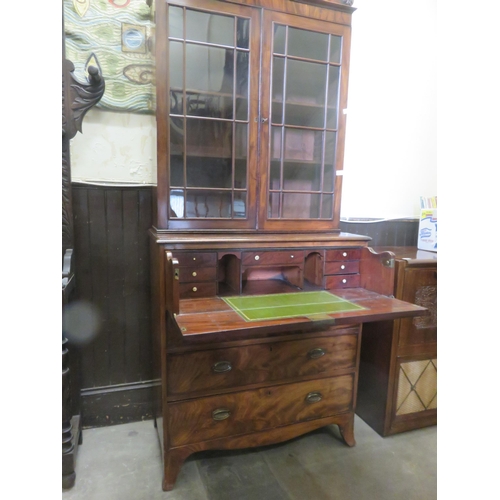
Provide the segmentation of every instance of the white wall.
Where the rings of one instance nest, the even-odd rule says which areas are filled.
[[[383,218],[414,217],[419,215],[419,197],[437,195],[437,186],[436,35],[436,0],[402,0],[396,1],[356,0],[354,5],[358,9],[353,15],[352,42],[343,187],[341,217],[378,217]]]
[[[365,217],[390,218],[418,216],[419,196],[437,195],[436,155],[436,101],[435,20],[436,0],[356,0],[353,27],[343,191],[341,217]],[[123,113],[104,112],[93,108],[86,116],[83,123],[83,134],[77,134],[71,144],[73,180],[86,182],[156,184],[156,125],[154,116]]]

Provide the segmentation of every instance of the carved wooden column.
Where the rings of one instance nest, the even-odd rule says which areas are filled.
[[[88,76],[87,82],[79,82],[73,74],[74,68],[73,63],[65,58],[64,20],[63,23],[62,45],[63,49],[62,58],[62,257],[63,261],[62,272],[62,308],[70,301],[75,282],[74,272],[72,261],[74,244],[73,237],[73,218],[71,188],[70,149],[70,141],[78,132],[82,132],[82,123],[86,112],[100,100],[104,92],[105,85],[100,70],[92,65],[87,68]],[[63,330],[62,341],[62,488],[73,488],[76,479],[75,466],[77,448],[76,443],[81,444],[81,421],[79,415],[73,415],[71,396],[72,391],[70,377],[70,353],[68,349],[68,343]]]

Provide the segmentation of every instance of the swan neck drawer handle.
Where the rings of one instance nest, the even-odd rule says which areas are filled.
[[[212,371],[216,373],[223,373],[231,371],[232,367],[231,363],[227,361],[220,361],[215,363],[212,367]]]
[[[310,392],[305,398],[307,403],[315,403],[321,401],[323,398],[322,394],[319,392]]]
[[[230,417],[231,413],[229,409],[225,408],[219,408],[212,411],[212,416],[213,420],[217,421],[221,421],[226,419]]]
[[[322,348],[321,348],[317,347],[319,348],[314,348],[309,351],[308,354],[308,358],[311,359],[317,359],[325,355],[326,353],[326,351]]]

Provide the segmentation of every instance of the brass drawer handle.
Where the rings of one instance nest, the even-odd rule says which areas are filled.
[[[195,285],[192,289],[193,292],[197,292],[197,290],[198,290],[196,286]]]
[[[223,373],[231,371],[232,367],[231,363],[227,361],[220,361],[215,363],[212,367],[213,372],[218,373]]]
[[[321,401],[323,397],[321,393],[319,392],[312,392],[308,394],[305,399],[307,403],[315,403]]]
[[[212,411],[212,416],[213,420],[217,421],[221,421],[227,419],[231,414],[230,410],[226,408],[219,408]]]
[[[326,353],[326,351],[322,348],[317,347],[312,349],[308,352],[308,358],[311,359],[317,359],[325,355]]]
[[[197,276],[197,272],[195,270],[193,273],[192,271],[192,276],[195,277]]]

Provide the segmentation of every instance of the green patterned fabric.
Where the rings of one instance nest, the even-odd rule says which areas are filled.
[[[88,65],[99,66],[105,81],[105,93],[96,106],[101,109],[142,113],[154,113],[156,105],[154,81],[154,36],[153,7],[148,6],[145,0],[64,0],[64,22],[66,42],[66,57],[75,65],[75,76],[80,79],[86,74]]]
[[[247,321],[252,321],[271,320],[298,317],[310,317],[312,320],[317,315],[319,319],[324,319],[326,314],[330,314],[365,309],[365,308],[325,291],[287,293],[245,296],[223,297],[223,300],[234,310]]]

